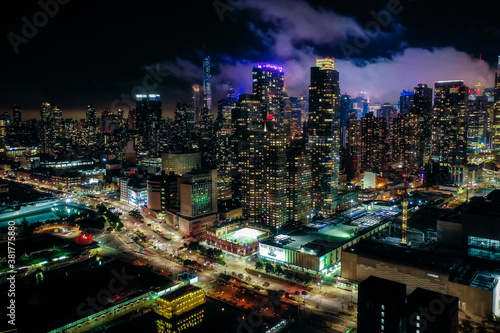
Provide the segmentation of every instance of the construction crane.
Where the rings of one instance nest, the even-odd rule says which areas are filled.
[[[402,234],[401,245],[407,245],[407,232],[408,212],[408,200],[409,196],[407,190],[408,184],[407,179],[405,174],[404,177],[404,192],[402,204],[402,226],[401,230]]]

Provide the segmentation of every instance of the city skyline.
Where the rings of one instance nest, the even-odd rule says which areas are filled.
[[[163,95],[164,113],[172,116],[176,101],[189,102],[193,84],[202,85],[203,57],[211,56],[213,101],[220,99],[225,93],[227,80],[232,81],[237,95],[251,92],[251,83],[247,79],[252,67],[259,62],[275,63],[284,67],[286,89],[290,96],[307,96],[309,68],[313,66],[316,58],[335,57],[342,88],[341,93],[355,96],[361,91],[366,91],[371,101],[396,103],[401,90],[410,89],[421,82],[433,86],[434,81],[462,79],[470,88],[481,80],[487,88],[493,86],[496,61],[495,40],[499,32],[494,23],[484,24],[490,12],[472,8],[467,14],[470,23],[467,29],[457,28],[457,34],[450,37],[443,31],[436,29],[427,34],[429,27],[415,24],[415,15],[423,12],[412,3],[401,2],[389,12],[388,1],[373,2],[365,9],[345,4],[329,5],[322,1],[305,2],[296,0],[290,9],[281,0],[270,4],[260,1],[238,1],[221,7],[219,2],[201,4],[199,10],[192,11],[195,23],[169,35],[173,42],[164,42],[157,37],[182,20],[171,15],[189,9],[177,3],[154,15],[149,25],[125,24],[122,29],[134,32],[116,35],[113,39],[107,38],[105,32],[113,30],[110,26],[86,30],[70,21],[82,22],[80,16],[94,8],[95,3],[89,2],[85,8],[74,3],[60,4],[57,13],[38,29],[38,33],[26,43],[19,44],[16,54],[11,40],[6,37],[1,45],[9,65],[4,71],[2,109],[9,112],[14,104],[21,104],[23,111],[38,110],[40,103],[47,101],[61,107],[66,116],[77,110],[83,111],[88,104],[94,105],[98,111],[123,101],[122,94],[130,96],[134,87],[143,85],[145,76],[155,72],[157,81],[148,82],[148,86],[156,88],[146,91]],[[29,17],[43,9],[34,2],[26,11],[14,8],[4,27],[5,36],[12,33],[22,36],[23,16]],[[464,17],[453,7],[445,12],[450,3],[445,1],[426,13],[435,20],[441,14],[442,20],[432,21],[439,27]],[[109,3],[93,14],[101,17],[111,13],[133,15],[133,9],[125,3],[117,9]],[[89,49],[81,49],[77,41],[80,36]],[[111,25],[120,18],[108,15],[107,20]],[[371,39],[362,47],[357,37]],[[237,47],[224,42],[225,39],[235,41]],[[137,18],[141,23],[144,19],[138,12]],[[102,61],[89,62],[94,57]],[[197,33],[202,28],[208,29],[203,33]],[[19,88],[23,82],[27,82],[23,89]],[[169,45],[180,45],[172,50]],[[62,40],[64,47],[57,46]],[[378,33],[377,24],[382,26]]]

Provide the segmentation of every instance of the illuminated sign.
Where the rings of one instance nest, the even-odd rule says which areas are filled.
[[[275,260],[277,260],[285,262],[286,260],[285,250],[284,249],[275,247],[260,243],[259,245],[260,255],[263,257]]]

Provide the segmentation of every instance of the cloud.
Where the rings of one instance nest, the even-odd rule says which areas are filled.
[[[285,71],[285,85],[289,96],[307,96],[310,82],[310,68],[315,65],[316,58],[331,56],[328,52],[338,51],[341,43],[366,34],[360,24],[353,18],[340,15],[331,10],[312,6],[302,0],[250,0],[242,3],[243,8],[253,13],[252,20],[247,26],[264,48],[260,61],[264,62],[269,59],[274,59]],[[404,89],[411,89],[419,83],[427,83],[431,88],[437,80],[461,79],[472,88],[479,81],[485,82],[486,87],[492,86],[494,79],[494,71],[484,62],[480,68],[479,60],[466,53],[451,47],[432,48],[428,49],[412,47],[410,43],[397,39],[389,56],[374,58],[370,60],[336,58],[336,68],[340,73],[340,84],[341,92],[356,96],[361,91],[366,91],[372,102],[384,102],[397,103],[400,92]],[[214,101],[225,95],[226,81],[231,81],[237,93],[252,93],[251,69],[257,62],[249,57],[255,57],[254,41],[249,41],[247,53],[244,49],[242,54],[248,54],[247,58],[236,58],[229,54],[223,54],[211,59],[224,59],[219,63],[213,63],[212,79]],[[201,83],[201,63],[195,64],[188,60],[177,58],[172,62],[163,63],[173,76],[196,83]],[[405,29],[394,18],[392,32],[381,33],[376,36],[370,35],[372,41],[366,48],[376,48],[375,39],[387,39],[387,36],[397,34]]]
[[[469,87],[473,87],[478,82],[483,82],[488,87],[492,86],[494,81],[494,70],[485,63],[480,65],[479,61],[466,53],[451,47],[446,48],[435,48],[430,50],[419,48],[408,48],[390,58],[380,58],[367,62],[365,66],[358,66],[351,61],[339,59],[335,63],[340,73],[340,84],[342,92],[354,95],[361,91],[366,91],[373,102],[388,102],[395,103],[403,89],[411,89],[419,83],[427,83],[431,88],[437,80],[464,80]]]
[[[260,0],[249,0],[244,2],[244,7],[249,10],[255,12],[254,21],[257,17],[260,22],[255,22],[249,25],[251,30],[261,37],[269,36],[273,41],[272,50],[278,57],[284,57],[293,56],[295,50],[300,44],[307,43],[311,43],[315,45],[323,45],[340,42],[345,40],[349,37],[358,36],[364,36],[365,32],[355,19],[335,13],[334,11],[325,9],[321,7],[315,8],[303,1],[299,0],[278,0],[274,1]]]

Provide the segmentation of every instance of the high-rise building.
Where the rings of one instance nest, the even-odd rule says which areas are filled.
[[[283,105],[284,87],[284,75],[283,68],[272,64],[259,64],[252,69],[253,81],[253,94],[259,96],[263,109],[261,109],[265,112],[262,116],[265,118],[272,113],[277,121],[278,128],[284,126],[284,109]]]
[[[311,83],[309,89],[309,100],[308,145],[311,156],[312,180],[312,195],[313,209],[326,215],[334,213],[337,206],[336,198],[338,186],[340,156],[340,117],[339,110],[340,98],[339,73],[335,69],[335,63],[333,58],[316,59],[316,67],[311,67]]]
[[[346,94],[341,96],[340,101],[340,119],[341,135],[341,139],[342,147],[344,147],[345,149],[347,139],[346,136],[346,129],[347,123],[349,119],[349,115],[353,110],[353,106],[352,97]]]
[[[420,83],[414,89],[414,106],[410,110],[408,121],[406,156],[407,165],[405,165],[409,174],[415,175],[419,169],[429,164],[431,147],[432,129],[433,118],[432,105],[432,88],[428,87],[427,84]]]
[[[253,95],[240,95],[240,99],[234,111],[232,120],[235,125],[234,146],[242,149],[239,157],[241,164],[241,189],[243,213],[251,223],[261,223],[275,227],[281,227],[286,221],[286,195],[285,188],[286,166],[286,143],[283,123],[284,119],[283,97],[284,89],[284,81],[283,68],[271,64],[259,65],[253,68]]]
[[[18,104],[14,104],[13,109],[13,121],[12,125],[16,127],[20,125],[22,120],[21,117],[21,106]]]
[[[361,167],[361,121],[357,119],[357,114],[352,112],[346,126],[346,139],[345,160],[345,164],[347,180],[358,179],[360,175]]]
[[[495,76],[495,102],[499,102],[500,100],[500,56],[498,56],[497,70]]]
[[[300,137],[302,132],[302,114],[305,113],[305,109],[306,103],[304,97],[289,97],[285,92],[283,97],[284,105],[284,126],[286,134],[287,140]]]
[[[142,144],[141,146],[142,150],[147,151],[154,154],[158,153],[158,141],[159,123],[162,117],[162,106],[161,99],[159,94],[136,94],[136,128],[139,132],[139,135],[142,136]]]
[[[500,55],[498,58],[498,64],[495,79],[494,100],[495,102],[491,110],[491,118],[490,116],[491,124],[491,129],[490,127],[491,135],[491,146],[494,150],[500,148]]]
[[[399,162],[403,165],[407,165],[405,158],[406,154],[407,133],[408,127],[407,118],[400,114],[399,116],[394,118],[390,118],[390,125],[388,141],[388,156],[390,162]]]
[[[211,79],[210,56],[208,56],[204,58],[203,65],[203,87],[204,99],[203,110],[202,114],[210,113],[211,111],[212,103],[211,80]]]
[[[197,84],[196,84],[192,86],[193,92],[193,104],[195,116],[195,121],[200,121],[201,119],[200,97],[200,86]]]
[[[399,110],[401,114],[405,117],[407,117],[408,116],[410,111],[414,104],[414,91],[409,91],[403,90],[400,95],[399,104]]]
[[[287,163],[287,171],[286,175],[287,185],[287,221],[289,221],[305,223],[310,220],[312,204],[311,199],[311,173],[310,156],[307,151],[307,141],[303,139],[299,138],[291,141],[286,153]]]
[[[197,151],[197,146],[195,140],[194,134],[195,128],[195,115],[193,105],[191,104],[182,103],[178,102],[176,105],[176,110],[174,116],[174,139],[169,150],[170,152],[183,153]]]
[[[459,168],[467,164],[467,104],[468,88],[463,81],[439,81],[435,83],[434,106],[434,118],[432,138],[431,154],[434,164],[439,170],[434,171],[439,172],[445,177],[449,175],[453,176],[461,172]],[[444,180],[448,183],[449,179]]]
[[[361,171],[364,172],[368,171],[376,173],[382,172],[386,169],[387,157],[387,137],[388,132],[385,118],[375,117],[370,111],[365,117],[361,119]]]

